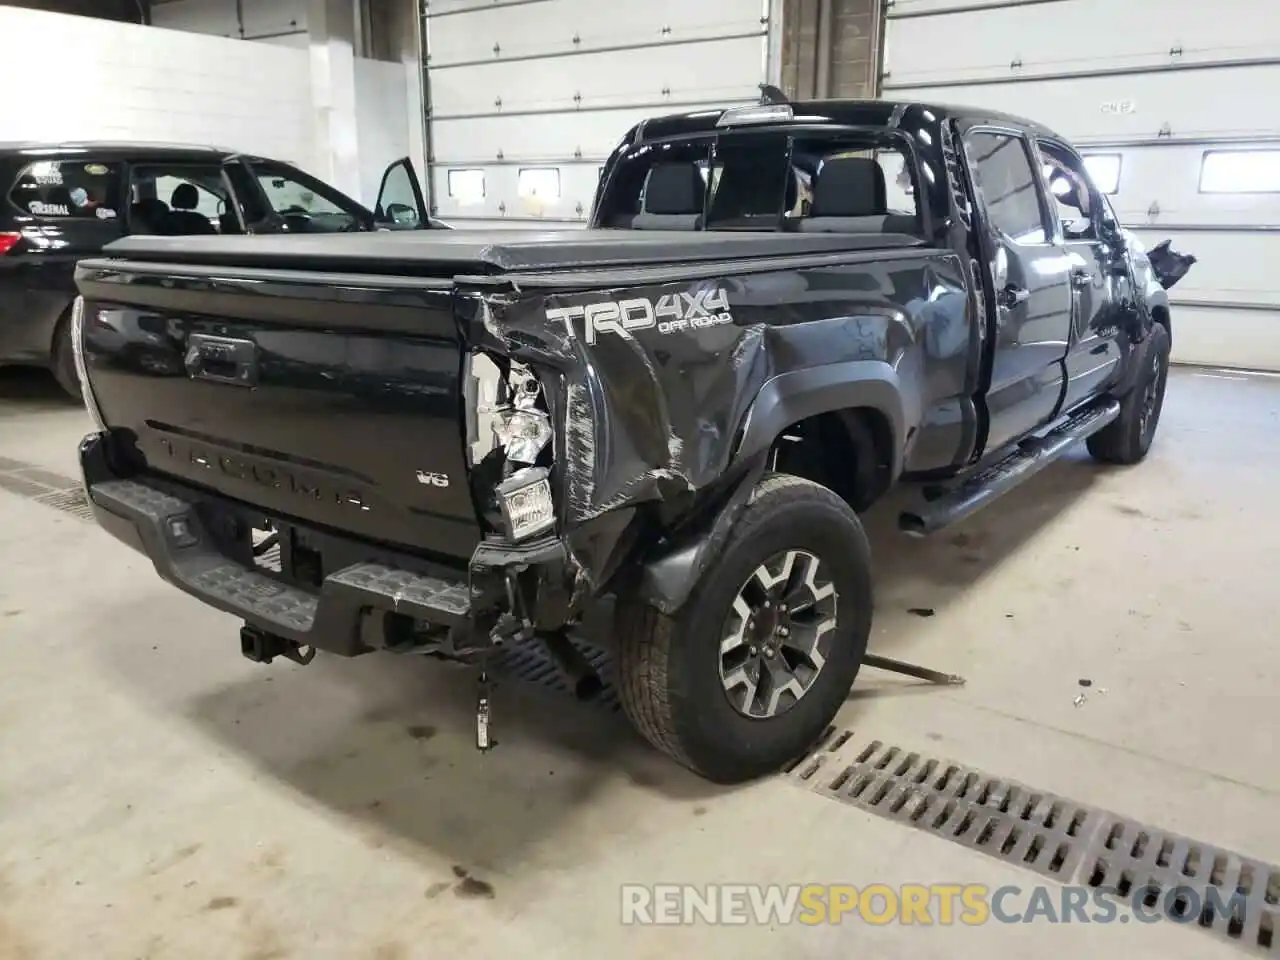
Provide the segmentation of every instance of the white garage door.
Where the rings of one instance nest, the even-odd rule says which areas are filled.
[[[462,227],[492,225],[522,226],[580,224],[588,214],[603,161],[631,126],[646,117],[754,101],[766,77],[768,3],[755,0],[433,0],[428,4],[428,83],[431,111],[432,182],[438,217]]]
[[[1280,120],[1269,95],[1280,88],[1280,5],[1252,0],[1217,0],[1199,3],[1159,0],[899,0],[887,12],[884,97],[986,106],[1038,120],[1066,135],[1085,153],[1097,156],[1089,163],[1124,223],[1137,229],[1147,247],[1171,236],[1176,250],[1195,254],[1200,262],[1169,294],[1174,302],[1175,360],[1280,370]]]

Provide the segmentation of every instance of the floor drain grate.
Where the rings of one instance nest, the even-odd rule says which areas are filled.
[[[816,744],[784,771],[784,778],[810,791],[924,831],[1063,883],[1085,885],[1113,895],[1122,903],[1268,955],[1280,957],[1280,867],[1195,841],[956,763],[881,742],[856,738],[852,730],[829,728]]]
[[[92,512],[81,487],[75,479],[43,468],[36,465],[0,456],[0,489],[71,514],[85,520],[93,520]]]
[[[511,645],[494,659],[495,674],[552,689],[570,696],[572,692],[555,663],[544,653],[536,639]],[[618,712],[621,708],[614,686],[611,682],[611,663],[608,654],[578,643],[579,648],[604,680],[604,687],[600,694],[587,703],[613,712]]]
[[[1122,899],[1141,902],[1145,909],[1167,913],[1184,924],[1195,925],[1222,938],[1280,957],[1280,867],[1240,856],[1235,853],[1107,814],[1082,866],[1082,879],[1089,887],[1115,889]]]
[[[1097,815],[1074,802],[944,760],[933,758],[875,740],[868,742],[856,740],[851,730],[830,730],[814,750],[791,767],[786,775],[811,790],[952,841],[1065,882],[1080,863]]]
[[[0,474],[0,489],[30,499],[34,499],[51,492],[49,487],[16,474]]]
[[[95,519],[90,503],[82,489],[69,489],[44,493],[33,498],[37,503],[69,514],[85,521],[91,521]]]

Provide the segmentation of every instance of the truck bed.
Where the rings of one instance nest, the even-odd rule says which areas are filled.
[[[922,245],[918,238],[893,234],[803,234],[713,231],[643,231],[598,229],[549,231],[497,230],[408,231],[306,236],[127,237],[106,247],[105,255],[137,261],[408,276],[441,276],[467,272],[485,274],[581,270],[662,264],[755,259],[902,248]]]

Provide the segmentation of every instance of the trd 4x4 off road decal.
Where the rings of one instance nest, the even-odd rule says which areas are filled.
[[[582,320],[587,344],[594,344],[602,333],[630,337],[633,332],[656,327],[659,333],[663,335],[731,323],[733,319],[729,309],[727,293],[722,287],[663,295],[656,301],[641,297],[594,303],[588,305],[553,308],[546,311],[547,319],[556,322],[563,321],[573,335],[577,335],[576,321]]]

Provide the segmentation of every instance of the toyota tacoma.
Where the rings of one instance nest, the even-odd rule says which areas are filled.
[[[86,490],[100,526],[149,557],[162,579],[242,621],[241,651],[256,661],[385,651],[432,654],[485,666],[505,645],[538,644],[573,677],[591,669],[571,638],[586,613],[613,605],[612,677],[627,716],[655,747],[715,782],[766,775],[805,751],[839,710],[865,657],[872,616],[873,559],[858,516],[895,484],[915,484],[920,494],[899,519],[904,532],[925,536],[985,506],[1083,439],[1097,461],[1129,465],[1145,458],[1160,419],[1172,337],[1167,290],[1195,261],[1164,246],[1148,251],[1121,226],[1072,145],[1045,126],[988,111],[878,100],[760,104],[649,120],[628,132],[606,161],[587,230],[542,233],[445,231],[290,237],[128,237],[78,265],[74,341],[85,400],[96,427],[79,449]],[[477,745],[488,747],[489,692],[481,686]]]

